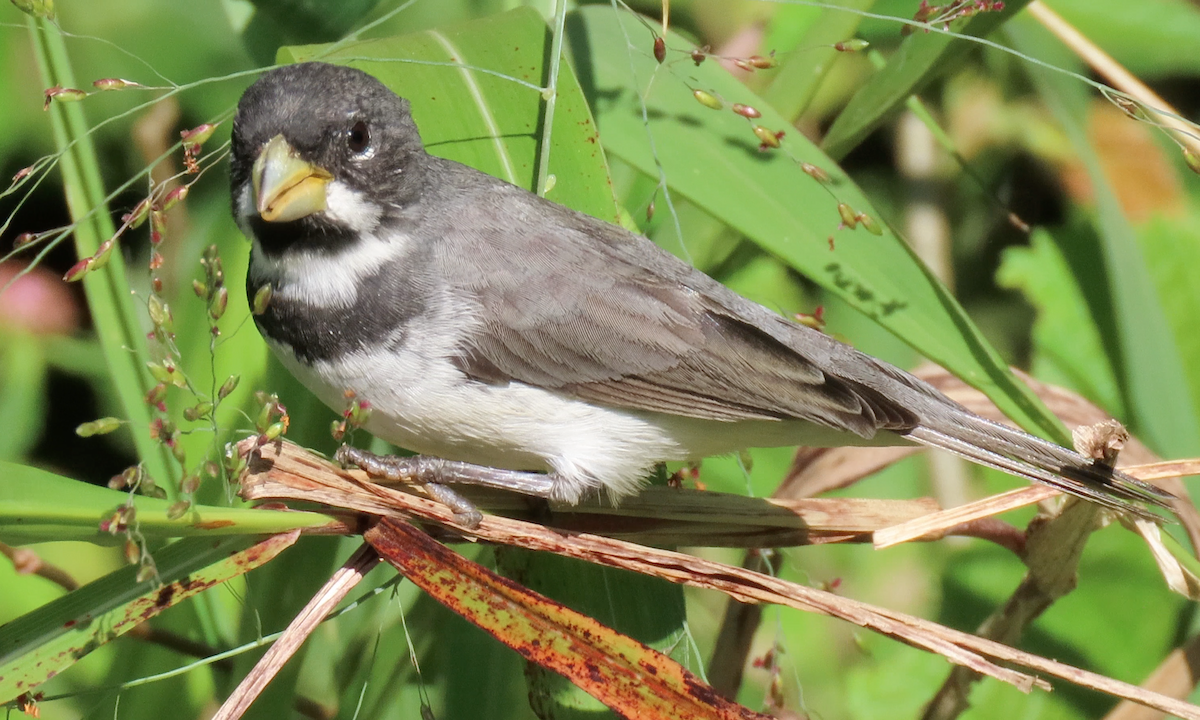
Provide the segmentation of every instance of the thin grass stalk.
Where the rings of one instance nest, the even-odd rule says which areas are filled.
[[[151,386],[151,379],[145,369],[148,353],[138,316],[138,310],[126,278],[124,260],[120,251],[115,251],[106,267],[88,274],[82,281],[94,328],[105,356],[110,374],[126,417],[132,425],[134,442],[138,456],[145,468],[173,501],[177,495],[179,475],[164,446],[152,440],[147,430],[152,420],[144,399]],[[101,242],[116,233],[109,212],[104,206],[105,196],[95,148],[91,140],[82,108],[76,103],[54,103],[48,109],[56,147],[62,155],[60,165],[68,208],[75,226],[73,234],[78,258],[93,256]],[[76,87],[75,80],[62,36],[52,22],[31,19],[27,21],[37,63],[45,86]],[[89,216],[93,208],[101,209]]]

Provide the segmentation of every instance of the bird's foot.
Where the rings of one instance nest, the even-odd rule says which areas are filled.
[[[453,485],[474,485],[502,489],[542,498],[551,498],[554,483],[552,477],[542,474],[501,469],[427,456],[382,456],[343,444],[335,454],[335,459],[344,465],[355,465],[377,479],[422,487],[430,497],[448,506],[454,513],[456,521],[471,528],[477,527],[482,520],[482,515],[475,505],[448,486]]]

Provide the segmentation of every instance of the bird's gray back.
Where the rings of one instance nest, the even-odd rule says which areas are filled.
[[[792,322],[740,296],[640,236],[524,192],[516,187],[448,161],[435,160],[428,172],[442,180],[423,202],[457,208],[453,213],[426,212],[434,225],[426,237],[438,237],[432,256],[437,275],[474,308],[478,318],[455,361],[466,374],[480,382],[500,383],[515,380],[614,406],[716,420],[801,419],[870,438],[880,427],[904,432],[918,421],[906,407],[884,398],[878,387],[896,383],[890,377],[843,378],[835,371],[842,356],[866,357],[821,333]]]

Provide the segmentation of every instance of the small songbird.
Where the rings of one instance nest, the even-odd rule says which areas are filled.
[[[269,284],[272,298],[255,323],[282,363],[323,401],[339,411],[349,389],[373,406],[367,430],[399,446],[450,461],[513,472],[513,478],[544,472],[548,497],[573,503],[590,491],[603,490],[615,499],[635,493],[656,463],[722,454],[749,447],[925,444],[1117,509],[1148,514],[1136,501],[1162,505],[1171,495],[1056,445],[976,416],[912,375],[747,300],[642,237],[562,206],[466,166],[426,154],[407,102],[364,71],[322,63],[304,63],[268,71],[244,93],[233,127],[231,177],[233,216],[252,243],[247,288],[252,297]]]

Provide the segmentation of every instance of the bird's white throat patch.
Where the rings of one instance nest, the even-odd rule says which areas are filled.
[[[394,233],[386,235],[378,233],[382,209],[339,181],[332,181],[327,187],[327,206],[324,212],[328,220],[354,231],[359,237],[355,242],[333,252],[290,249],[276,256],[266,255],[247,221],[256,213],[251,189],[248,183],[236,201],[239,224],[245,235],[252,240],[251,272],[254,279],[269,282],[278,296],[325,308],[350,306],[356,301],[362,280],[404,253],[409,245],[405,236]]]
[[[270,282],[276,296],[323,308],[346,307],[355,303],[362,281],[404,253],[408,244],[405,236],[392,235],[385,239],[373,234],[363,234],[353,244],[332,253],[303,250],[289,250],[277,256],[270,256],[263,252],[259,241],[253,240],[251,266],[253,279]]]

